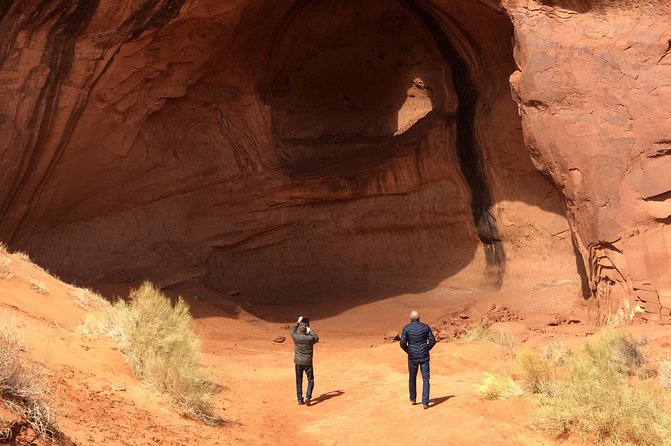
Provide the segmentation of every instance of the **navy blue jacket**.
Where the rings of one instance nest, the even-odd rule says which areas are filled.
[[[429,359],[429,352],[437,342],[429,326],[417,320],[413,320],[407,325],[403,329],[400,340],[401,347],[408,355],[408,359],[418,360]]]

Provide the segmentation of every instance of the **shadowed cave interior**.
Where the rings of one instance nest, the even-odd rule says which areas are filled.
[[[135,283],[147,278],[170,290],[199,285],[248,303],[273,304],[359,299],[377,300],[401,293],[421,293],[458,276],[474,287],[505,287],[506,281],[543,275],[549,262],[556,277],[576,274],[576,261],[560,195],[533,165],[524,142],[516,104],[511,97],[508,77],[514,71],[512,23],[494,2],[395,0],[368,2],[348,0],[258,2],[245,8],[236,21],[226,14],[203,17],[180,17],[151,32],[128,38],[91,94],[43,188],[21,206],[21,192],[2,229],[12,248],[25,250],[60,277],[82,284]]]

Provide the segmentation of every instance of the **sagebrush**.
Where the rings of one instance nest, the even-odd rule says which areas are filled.
[[[539,423],[542,428],[559,436],[566,436],[573,433],[605,443],[623,445],[627,444],[644,445],[671,445],[671,416],[664,400],[664,393],[651,386],[632,387],[627,378],[644,360],[637,343],[631,336],[623,332],[607,330],[593,341],[587,342],[581,348],[568,357],[565,376],[557,382],[551,397],[544,398]]]
[[[485,317],[478,318],[460,338],[465,341],[472,342],[483,340],[487,340],[508,348],[512,350],[516,345],[516,340],[513,334],[504,330],[492,330],[491,327],[493,324],[490,320]]]
[[[8,408],[19,413],[26,422],[39,434],[51,440],[56,440],[60,435],[54,413],[48,401],[48,394],[45,379],[36,366],[25,358],[20,340],[10,327],[4,326],[0,328],[0,398]]]
[[[12,269],[12,262],[10,258],[0,258],[0,278],[7,280],[11,279],[15,277],[15,275]]]
[[[83,309],[95,309],[101,306],[106,304],[108,302],[102,296],[91,290],[87,288],[75,288],[70,291],[70,295],[74,303],[79,307]]]
[[[135,375],[147,385],[169,396],[172,404],[184,414],[209,424],[216,424],[222,421],[214,412],[209,402],[216,388],[201,362],[200,343],[190,327],[192,320],[188,306],[181,297],[173,304],[161,291],[149,282],[145,282],[137,289],[131,291],[128,302],[120,299],[111,304],[105,301],[95,312],[88,317],[85,328],[93,332],[102,333],[120,342]]]
[[[671,390],[671,360],[662,360],[659,367],[658,376],[660,383],[665,389]]]
[[[493,400],[503,400],[522,395],[524,392],[523,388],[510,377],[508,376],[496,375],[485,372],[485,377],[481,385],[476,386],[476,391],[482,395],[484,399]]]
[[[525,347],[517,352],[515,360],[523,376],[527,389],[533,393],[538,393],[550,395],[553,394],[556,383],[556,372],[551,362],[543,357],[535,353],[530,349]]]

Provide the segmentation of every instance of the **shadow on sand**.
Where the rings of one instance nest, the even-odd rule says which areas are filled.
[[[343,395],[345,392],[341,390],[335,390],[337,391],[332,391],[322,394],[319,396],[311,400],[310,405],[313,406],[321,403],[333,398]]]
[[[429,400],[429,407],[433,407],[443,403],[444,402],[454,397],[454,395],[449,395],[437,398],[433,398]]]

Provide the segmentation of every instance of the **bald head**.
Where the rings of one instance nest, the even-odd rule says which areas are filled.
[[[414,310],[410,312],[410,320],[419,320],[420,318],[420,316],[418,312]]]

